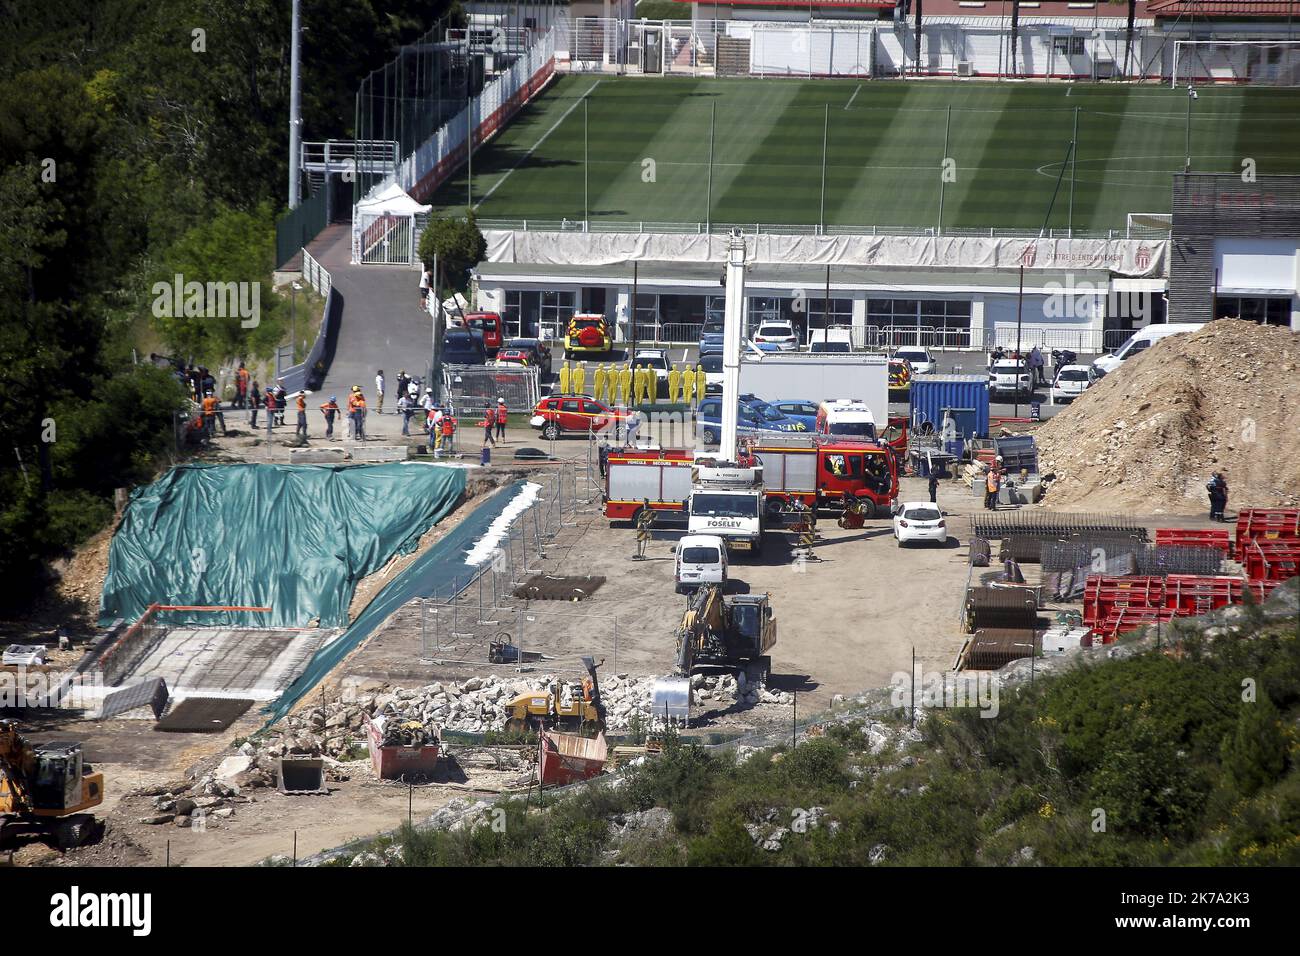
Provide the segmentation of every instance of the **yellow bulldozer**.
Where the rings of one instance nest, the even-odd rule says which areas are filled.
[[[588,655],[581,659],[589,676],[581,681],[567,685],[557,680],[544,690],[520,695],[508,703],[505,729],[509,732],[521,733],[533,730],[558,729],[591,733],[605,729],[606,712],[600,696],[597,672],[598,664]]]
[[[70,849],[87,842],[98,830],[97,819],[84,811],[103,803],[103,776],[84,762],[81,744],[66,742],[31,744],[19,734],[16,720],[0,720],[0,847],[10,845],[25,838],[52,842],[60,849]]]

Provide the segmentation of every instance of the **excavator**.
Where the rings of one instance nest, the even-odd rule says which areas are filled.
[[[768,653],[776,642],[776,627],[769,593],[724,597],[722,585],[713,584],[700,588],[691,597],[677,631],[675,675],[657,679],[652,692],[653,713],[670,721],[685,720],[689,717],[690,676],[697,671],[722,671],[743,672],[750,683],[767,681],[772,661]]]
[[[0,847],[22,837],[54,841],[60,849],[70,849],[89,841],[99,827],[94,815],[83,812],[103,802],[103,776],[84,763],[81,744],[65,742],[31,744],[20,735],[16,720],[0,720]]]
[[[589,655],[580,658],[588,674],[580,683],[570,684],[567,688],[558,680],[541,692],[521,694],[508,704],[506,730],[514,733],[555,728],[591,734],[605,729],[606,710],[600,696],[597,669],[600,665]]]

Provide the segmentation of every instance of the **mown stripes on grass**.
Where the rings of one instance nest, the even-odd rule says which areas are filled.
[[[569,109],[589,90],[587,184],[591,218],[598,220],[700,222],[707,215],[709,106],[717,113],[711,218],[715,222],[817,224],[820,212],[823,123],[829,106],[825,218],[831,226],[929,227],[937,224],[945,123],[951,106],[947,153],[956,163],[957,179],[943,187],[945,228],[1041,227],[1078,118],[1079,137],[1071,215],[1067,165],[1050,227],[1083,230],[1124,229],[1126,213],[1169,210],[1172,173],[1183,168],[1187,92],[1156,86],[800,80],[602,78],[564,76],[475,157],[475,192],[481,217],[579,220],[583,214],[583,109]],[[1300,172],[1300,90],[1205,88],[1192,106],[1193,169],[1240,173],[1242,158],[1256,158],[1260,174]],[[465,182],[463,169],[434,198],[448,212],[464,209]]]

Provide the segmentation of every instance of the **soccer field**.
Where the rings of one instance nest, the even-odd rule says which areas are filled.
[[[481,219],[582,220],[586,208],[592,220],[693,223],[710,222],[815,225],[822,221],[823,131],[826,139],[824,222],[833,227],[925,228],[939,225],[944,159],[952,160],[942,191],[943,228],[1041,228],[1078,120],[1076,168],[1066,167],[1048,226],[1090,231],[1124,228],[1129,212],[1169,212],[1172,173],[1184,168],[1188,99],[1186,90],[1154,86],[750,79],[631,78],[564,75],[473,159],[473,200]],[[1203,88],[1192,105],[1190,150],[1193,171],[1242,172],[1242,160],[1253,159],[1258,175],[1300,173],[1300,90]],[[433,198],[439,212],[463,214],[468,191],[463,167]],[[710,113],[716,114],[710,188]]]

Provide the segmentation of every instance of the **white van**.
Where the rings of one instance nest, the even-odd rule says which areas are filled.
[[[681,538],[675,549],[676,559],[676,591],[680,594],[688,593],[706,584],[720,584],[725,586],[727,579],[727,550],[722,538],[716,535],[690,534]]]
[[[1168,336],[1200,329],[1203,325],[1196,323],[1154,323],[1137,331],[1119,348],[1112,353],[1100,356],[1093,363],[1093,368],[1101,375],[1114,371],[1127,359],[1145,350],[1157,341]]]

